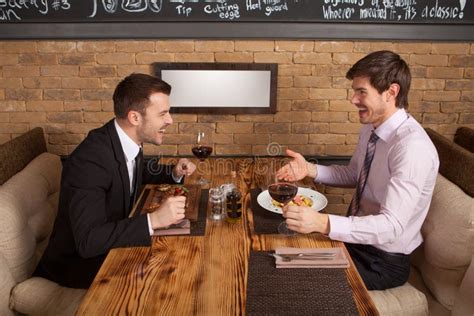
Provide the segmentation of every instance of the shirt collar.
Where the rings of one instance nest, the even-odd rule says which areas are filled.
[[[399,109],[387,120],[380,125],[380,126],[375,129],[375,132],[379,138],[383,140],[384,142],[388,142],[400,125],[407,120],[409,116],[408,115],[405,110],[406,109]]]
[[[125,156],[127,162],[133,161],[139,152],[140,148],[140,146],[135,143],[123,130],[117,122],[115,118],[114,123],[114,124],[118,134]]]

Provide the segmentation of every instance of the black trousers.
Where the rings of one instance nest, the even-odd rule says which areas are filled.
[[[409,255],[392,253],[386,252],[369,245],[354,244],[346,243],[345,244],[350,255],[368,290],[382,290],[399,286],[407,282],[410,270],[410,264]]]

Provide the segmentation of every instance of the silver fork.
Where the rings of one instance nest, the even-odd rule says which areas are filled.
[[[287,262],[294,260],[330,260],[334,259],[336,254],[332,253],[328,253],[306,254],[280,254],[272,253],[268,255],[282,259],[282,261]]]

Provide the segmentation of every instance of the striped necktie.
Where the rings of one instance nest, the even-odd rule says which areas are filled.
[[[379,138],[376,134],[372,131],[367,147],[366,155],[365,157],[364,164],[361,170],[358,180],[355,193],[349,207],[347,216],[353,216],[357,215],[360,206],[360,202],[361,196],[364,190],[370,169],[371,164],[374,156],[376,144]]]

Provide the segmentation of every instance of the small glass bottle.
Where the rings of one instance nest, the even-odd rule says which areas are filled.
[[[238,188],[236,172],[232,170],[231,174],[233,187],[231,191],[227,192],[226,197],[226,206],[227,218],[226,218],[229,223],[234,223],[238,222],[241,218],[242,214],[242,197],[241,193]]]
[[[219,188],[211,188],[209,191],[209,200],[211,212],[211,218],[214,220],[220,220],[224,218],[225,216],[225,196],[223,191]]]

